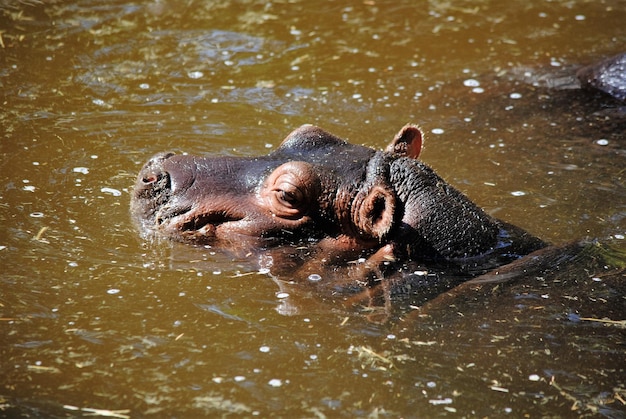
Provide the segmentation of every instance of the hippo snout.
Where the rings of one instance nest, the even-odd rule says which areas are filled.
[[[202,170],[211,165],[212,159],[205,159],[173,153],[161,153],[155,155],[146,162],[137,176],[131,201],[131,212],[142,227],[177,239],[199,243],[213,242],[217,230],[228,230],[231,225],[235,225],[246,216],[239,211],[240,205],[234,205],[235,200],[228,197],[223,198],[221,193],[215,194],[216,190],[222,191],[231,188],[231,183],[224,182],[221,177],[223,171]],[[217,166],[223,163],[220,158],[215,161]]]
[[[166,229],[174,228],[182,231],[199,228],[207,224],[198,217],[186,217],[190,212],[192,206],[183,193],[193,182],[194,177],[189,172],[188,167],[177,162],[169,162],[177,155],[173,153],[158,153],[148,160],[139,173],[135,184],[132,203],[132,210],[138,217],[143,222]]]

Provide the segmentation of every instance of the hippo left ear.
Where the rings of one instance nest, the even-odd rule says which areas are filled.
[[[380,240],[391,230],[394,221],[395,205],[395,195],[386,188],[380,185],[374,185],[367,192],[358,196],[354,206],[352,217],[354,222],[362,234]]]
[[[386,147],[385,151],[401,156],[417,159],[422,149],[423,136],[421,130],[415,125],[407,124],[399,131],[390,144]]]

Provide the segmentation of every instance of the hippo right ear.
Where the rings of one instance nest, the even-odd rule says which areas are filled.
[[[399,131],[390,144],[386,147],[385,151],[401,156],[417,159],[421,151],[422,147],[423,136],[421,130],[415,125],[407,124]]]

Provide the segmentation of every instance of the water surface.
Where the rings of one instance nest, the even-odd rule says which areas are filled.
[[[0,369],[0,415],[58,417],[116,413],[117,417],[172,416],[386,417],[561,416],[594,414],[624,418],[626,393],[623,321],[626,317],[625,299],[598,278],[598,287],[559,288],[549,284],[508,293],[501,306],[472,301],[412,322],[399,336],[397,326],[370,322],[366,311],[307,296],[299,301],[298,314],[288,316],[272,272],[258,271],[255,262],[178,244],[145,242],[132,225],[127,211],[133,179],[147,157],[161,151],[251,156],[267,153],[300,124],[313,123],[354,142],[382,148],[406,122],[418,123],[428,135],[422,159],[489,212],[556,244],[587,237],[600,238],[623,250],[626,225],[624,122],[610,98],[569,88],[576,67],[622,51],[626,42],[626,10],[622,1],[497,2],[371,1],[348,4],[311,1],[240,2],[88,1],[13,2],[0,4],[0,107],[2,187],[0,194]],[[588,281],[597,271],[581,275]]]

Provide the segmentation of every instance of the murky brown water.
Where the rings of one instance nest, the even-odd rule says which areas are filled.
[[[372,324],[359,309],[341,307],[312,297],[303,299],[297,315],[284,316],[278,287],[269,274],[256,272],[252,262],[182,245],[143,242],[128,219],[129,188],[143,161],[163,150],[249,155],[265,153],[301,123],[313,123],[356,142],[381,148],[405,122],[417,122],[429,133],[422,159],[490,212],[557,244],[586,236],[607,239],[623,250],[626,216],[624,123],[610,118],[612,101],[575,90],[549,90],[541,80],[559,80],[577,66],[622,51],[626,44],[626,8],[623,1],[481,2],[364,1],[350,5],[310,1],[241,2],[103,1],[0,2],[0,110],[2,179],[0,197],[0,415],[75,416],[92,413],[122,417],[255,416],[309,417],[564,416],[598,413],[608,417],[625,417],[626,339],[622,323],[579,321],[579,317],[626,320],[625,298],[599,286],[586,295],[571,288],[531,288],[511,295],[513,311],[475,301],[410,325],[402,341],[392,326]]]

